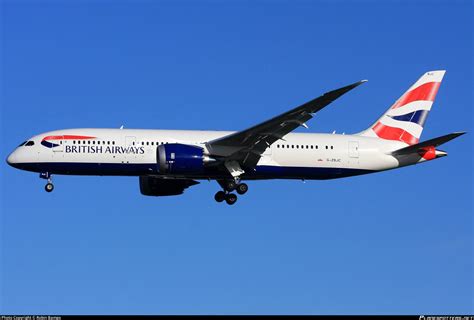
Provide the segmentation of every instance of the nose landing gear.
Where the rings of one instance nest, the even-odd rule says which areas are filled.
[[[238,194],[242,195],[246,193],[248,190],[248,185],[244,183],[241,183],[233,180],[230,180],[226,181],[218,181],[218,182],[224,190],[225,191],[218,191],[215,195],[214,197],[217,202],[221,202],[225,201],[228,205],[232,205],[236,203],[237,199],[237,195],[231,192],[235,190]]]
[[[54,185],[50,182],[48,182],[45,186],[45,191],[48,192],[52,192],[54,189]]]
[[[44,188],[47,193],[52,192],[54,190],[54,186],[52,182],[52,177],[50,173],[48,172],[44,173],[40,173],[40,178],[45,179],[48,181]]]

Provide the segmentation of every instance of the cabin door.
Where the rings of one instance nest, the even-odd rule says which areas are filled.
[[[359,142],[357,141],[349,141],[348,150],[349,159],[349,163],[355,164],[359,163]]]
[[[64,150],[64,141],[63,136],[56,136],[54,140],[51,140],[51,142],[53,145],[57,145],[52,148],[54,152],[63,152]]]

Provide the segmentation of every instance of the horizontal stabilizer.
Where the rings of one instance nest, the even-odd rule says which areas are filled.
[[[460,136],[466,133],[467,132],[457,132],[449,134],[443,136],[432,139],[416,144],[397,150],[393,152],[392,151],[392,155],[402,155],[407,154],[414,153],[426,148],[432,147],[434,148]]]

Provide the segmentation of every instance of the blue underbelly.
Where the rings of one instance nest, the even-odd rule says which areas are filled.
[[[52,174],[79,175],[95,175],[128,176],[159,175],[157,165],[153,163],[149,164],[125,163],[81,163],[59,162],[51,162],[47,163],[30,163],[14,164],[17,168],[29,171],[38,172],[48,172]],[[241,178],[245,180],[266,179],[333,179],[370,173],[374,171],[361,169],[343,168],[311,167],[269,166],[257,166],[253,172],[244,173]],[[179,176],[196,179],[224,179],[229,177],[228,173],[208,170],[200,173],[192,173]]]

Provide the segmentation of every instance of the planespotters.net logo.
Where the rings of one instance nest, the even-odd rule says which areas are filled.
[[[419,318],[419,320],[474,320],[474,316],[428,316],[420,315]]]

